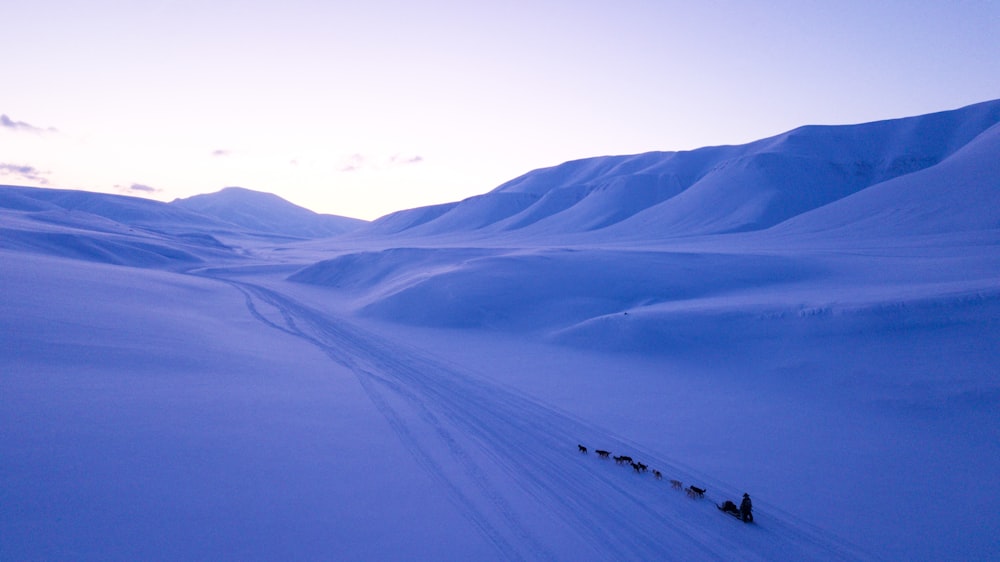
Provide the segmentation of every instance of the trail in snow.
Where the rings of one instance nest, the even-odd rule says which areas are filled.
[[[792,518],[774,513],[757,517],[761,524],[745,530],[739,526],[720,537],[716,510],[712,501],[690,501],[671,491],[667,480],[678,477],[687,482],[697,477],[677,464],[645,454],[637,447],[522,395],[462,373],[419,350],[408,348],[317,310],[267,287],[224,279],[245,294],[248,312],[270,327],[311,342],[334,361],[351,370],[370,399],[414,459],[505,559],[564,559],[568,556],[607,559],[652,559],[678,556],[703,559],[767,559],[779,554],[784,558],[854,559],[857,553]],[[628,454],[663,472],[665,478],[661,483],[605,460],[576,453],[577,442]]]

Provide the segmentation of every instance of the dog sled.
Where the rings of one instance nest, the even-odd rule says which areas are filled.
[[[738,520],[743,520],[738,506],[733,502],[728,500],[722,504],[716,504],[717,508],[724,513],[730,515]],[[746,523],[752,523],[754,518],[750,515]]]

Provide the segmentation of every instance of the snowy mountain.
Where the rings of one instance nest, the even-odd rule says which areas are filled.
[[[876,185],[938,165],[1000,121],[1000,100],[936,114],[853,126],[808,126],[742,146],[711,147],[687,152],[663,152],[579,160],[527,173],[487,193],[454,204],[404,211],[376,220],[371,227],[374,232],[431,235],[455,233],[497,234],[515,232],[524,236],[567,234],[613,228],[601,237],[628,235],[638,232],[645,237],[688,236],[764,229]]]
[[[394,213],[368,225],[310,213],[269,196],[236,189],[169,203],[73,191],[0,186],[0,559],[711,560],[986,560],[1000,557],[1000,524],[991,514],[1000,498],[1000,376],[1000,100],[931,115],[854,126],[807,127],[741,146],[579,160],[528,174],[466,201]],[[748,492],[754,500],[755,523],[747,526],[715,508]],[[648,473],[595,455],[597,448],[647,464]],[[706,489],[704,498],[684,493],[690,485]]]
[[[0,186],[0,248],[123,265],[170,267],[186,266],[230,253],[231,249],[214,236],[231,230],[232,226],[158,202],[139,198],[64,190]]]
[[[355,219],[317,214],[293,205],[273,195],[233,188],[168,204],[141,198],[66,190],[0,186],[0,210],[5,218],[0,230],[4,247],[122,265],[176,267],[236,256],[242,239],[268,239],[275,242],[297,240],[342,234],[366,222]]]
[[[954,111],[893,121],[842,127],[806,127],[745,146],[710,148],[692,152],[589,159],[529,173],[485,195],[454,204],[400,212],[374,222],[369,229],[386,237],[372,249],[341,255],[314,264],[293,275],[290,280],[355,291],[360,312],[375,318],[435,327],[486,327],[504,330],[541,329],[540,336],[564,340],[577,321],[608,322],[607,316],[725,292],[782,288],[842,266],[824,261],[773,255],[784,246],[841,247],[899,245],[903,239],[965,233],[995,242],[1000,216],[1000,102],[989,102]],[[965,270],[944,269],[932,275],[939,282],[966,277],[978,267]],[[671,182],[680,187],[665,201],[650,203],[649,194]],[[887,289],[886,275],[870,278],[870,271],[852,282]],[[597,210],[612,223],[594,230]],[[682,253],[647,247],[661,240]],[[595,338],[605,346],[618,339],[614,333]],[[466,240],[474,240],[489,250],[470,251]],[[977,282],[991,287],[991,268]],[[436,247],[400,250],[401,239],[406,244]],[[705,232],[716,235],[706,249]],[[749,219],[734,227],[736,215]],[[661,332],[644,326],[646,336]],[[556,198],[568,204],[556,210]],[[981,259],[974,250],[968,260]]]
[[[173,201],[170,206],[197,212],[244,228],[249,231],[303,238],[316,238],[333,236],[345,233],[364,225],[366,221],[344,217],[318,214],[290,203],[274,195],[235,187],[230,187],[213,194],[198,195]]]
[[[876,237],[926,235],[963,232],[995,232],[1000,224],[1000,123],[993,125],[933,166],[885,181],[825,206],[791,219],[773,230],[798,236],[809,232],[841,237]]]

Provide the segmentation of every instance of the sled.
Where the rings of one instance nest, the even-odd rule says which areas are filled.
[[[722,512],[726,514],[730,515],[736,519],[742,521],[742,517],[738,510],[734,512],[734,511],[724,509],[722,505],[716,504],[717,508]],[[745,523],[753,523],[753,517],[751,513],[749,520]]]

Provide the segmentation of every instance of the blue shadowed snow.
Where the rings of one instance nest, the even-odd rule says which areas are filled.
[[[74,191],[0,187],[0,559],[711,560],[995,559],[1000,556],[1000,524],[992,514],[1000,496],[1000,345],[1000,101],[932,115],[845,127],[805,127],[746,145],[580,160],[529,173],[483,195],[456,203],[394,213],[369,225],[314,214],[266,195],[234,189],[168,204]],[[748,491],[754,500],[756,524],[746,526],[715,509]],[[663,480],[596,456],[597,448],[632,457],[663,473]],[[692,499],[669,485],[672,478],[707,489],[706,498]]]

